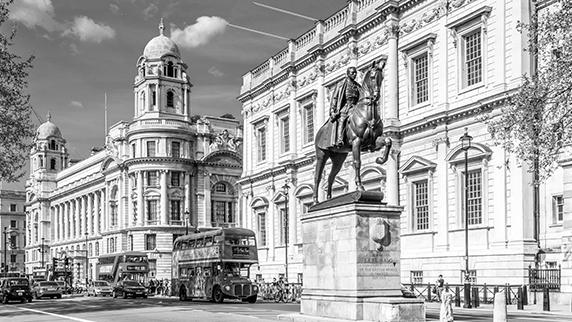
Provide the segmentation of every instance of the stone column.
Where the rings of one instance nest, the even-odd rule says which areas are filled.
[[[161,111],[162,109],[162,91],[163,85],[160,85],[159,82],[156,86],[156,95],[157,111]]]
[[[69,240],[70,233],[69,216],[69,205],[70,201],[65,201],[64,204],[63,218],[62,218],[64,226],[64,234],[62,237],[63,240]]]
[[[87,199],[87,195],[85,195],[81,197],[81,205],[82,203],[80,217],[82,218],[80,236],[80,238],[84,238],[85,233],[88,232],[88,224]]]
[[[93,211],[93,207],[92,209],[93,203],[93,198],[94,194],[93,193],[89,193],[87,197],[88,199],[87,205],[88,223],[88,233],[89,235],[93,235],[94,231],[93,226],[94,225],[93,218],[94,220]]]
[[[438,193],[436,193],[437,201],[436,203],[437,209],[432,216],[437,217],[437,227],[432,229],[438,230],[436,245],[437,249],[444,251],[449,251],[449,215],[448,189],[449,185],[448,174],[449,173],[448,164],[446,158],[448,151],[449,141],[445,129],[439,129],[441,133],[440,137],[434,140],[433,143],[437,151],[437,161],[436,172],[440,174],[437,183],[434,187]]]
[[[118,179],[118,198],[119,198],[117,202],[117,224],[119,229],[123,229],[125,226],[125,204],[126,200],[125,195],[125,177],[126,171],[122,170]]]
[[[168,171],[166,170],[160,170],[160,177],[161,183],[160,190],[161,188],[160,204],[161,202],[160,210],[161,208],[160,217],[160,222],[162,225],[166,225],[169,223],[168,192],[168,188],[167,183]]]
[[[94,228],[94,234],[99,236],[100,232],[100,208],[99,197],[100,193],[96,190],[94,193],[94,198],[93,196],[94,204],[94,224],[93,222]]]
[[[73,217],[75,220],[75,231],[74,238],[76,239],[80,239],[81,237],[81,223],[80,218],[81,220],[80,205],[80,201],[79,197],[73,199],[74,205]]]
[[[388,124],[386,131],[399,131],[398,104],[398,57],[397,40],[398,34],[397,30],[398,24],[398,19],[396,14],[391,14],[387,19],[386,25],[389,30],[388,49],[388,56],[386,68],[387,70],[387,90],[388,94],[387,105],[388,106],[386,115]],[[386,200],[389,205],[399,205],[398,192],[399,188],[398,171],[398,153],[391,153],[386,165],[387,170],[386,189]],[[397,142],[393,141],[397,152]]]
[[[138,171],[137,174],[137,215],[136,213],[137,219],[137,225],[139,226],[144,226],[145,208],[143,196],[143,186],[144,184],[143,171]]]
[[[127,227],[132,226],[136,224],[134,210],[134,203],[135,203],[132,197],[133,197],[133,187],[134,189],[133,179],[135,178],[135,174],[131,173],[126,173],[126,178],[128,186],[126,198],[125,197],[126,201],[127,205],[126,204],[127,212],[127,221],[125,225]]]

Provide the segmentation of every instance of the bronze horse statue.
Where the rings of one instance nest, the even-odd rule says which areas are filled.
[[[355,180],[357,192],[364,190],[361,180],[361,155],[362,151],[376,152],[384,148],[382,156],[376,158],[376,163],[383,164],[388,160],[390,150],[393,142],[389,137],[383,136],[383,126],[378,109],[378,102],[380,90],[383,79],[383,70],[385,63],[380,68],[378,62],[374,61],[364,76],[358,102],[349,113],[343,136],[343,145],[337,146],[331,143],[332,131],[335,131],[335,125],[329,120],[319,129],[316,135],[315,146],[317,160],[315,170],[315,185],[313,199],[314,204],[318,204],[318,193],[323,171],[328,159],[332,161],[331,170],[328,177],[326,198],[331,199],[332,188],[335,178],[340,171],[349,152],[353,154],[353,165],[356,175]]]

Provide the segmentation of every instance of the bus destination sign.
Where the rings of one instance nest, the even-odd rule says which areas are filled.
[[[248,246],[233,246],[232,248],[232,252],[233,258],[249,258],[250,256],[250,250]]]

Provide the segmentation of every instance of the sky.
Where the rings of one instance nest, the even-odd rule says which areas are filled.
[[[286,38],[296,38],[314,27],[314,21],[279,11],[284,10],[323,21],[346,5],[346,0],[260,0],[256,3],[246,0],[16,0],[11,6],[9,20],[0,27],[0,32],[8,35],[14,22],[18,24],[18,32],[10,52],[26,58],[34,54],[33,69],[29,70],[27,92],[30,96],[31,104],[38,115],[32,114],[32,120],[36,127],[46,120],[46,114],[51,113],[51,122],[60,127],[72,160],[89,158],[91,147],[104,144],[105,128],[105,96],[107,96],[108,127],[120,121],[130,121],[133,117],[133,82],[137,72],[136,63],[148,41],[159,35],[158,23],[164,18],[165,35],[172,38],[179,46],[183,60],[189,65],[187,72],[194,86],[191,95],[191,114],[218,116],[229,113],[241,120],[241,104],[237,100],[242,82],[242,76],[287,46],[286,40],[226,25],[230,24]],[[21,183],[3,185],[3,189],[24,189],[24,178]]]

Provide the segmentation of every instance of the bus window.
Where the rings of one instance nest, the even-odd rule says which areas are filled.
[[[210,267],[205,267],[203,271],[204,271],[204,275],[205,277],[209,277],[211,275],[211,271]]]
[[[188,241],[182,241],[180,247],[181,245],[181,249],[187,249],[188,247]]]
[[[180,271],[180,277],[187,277],[187,269],[185,268],[181,268]]]
[[[195,272],[193,268],[189,268],[188,267],[187,272],[190,277],[194,277],[195,273],[194,275]]]
[[[205,246],[212,246],[213,242],[212,237],[206,237],[205,240]]]
[[[188,243],[188,247],[191,248],[195,248],[195,240],[189,240]]]
[[[196,247],[199,248],[199,247],[203,247],[204,243],[203,245],[204,240],[202,239],[197,239],[196,242]]]
[[[235,238],[229,238],[225,239],[225,245],[239,245],[239,240]]]

